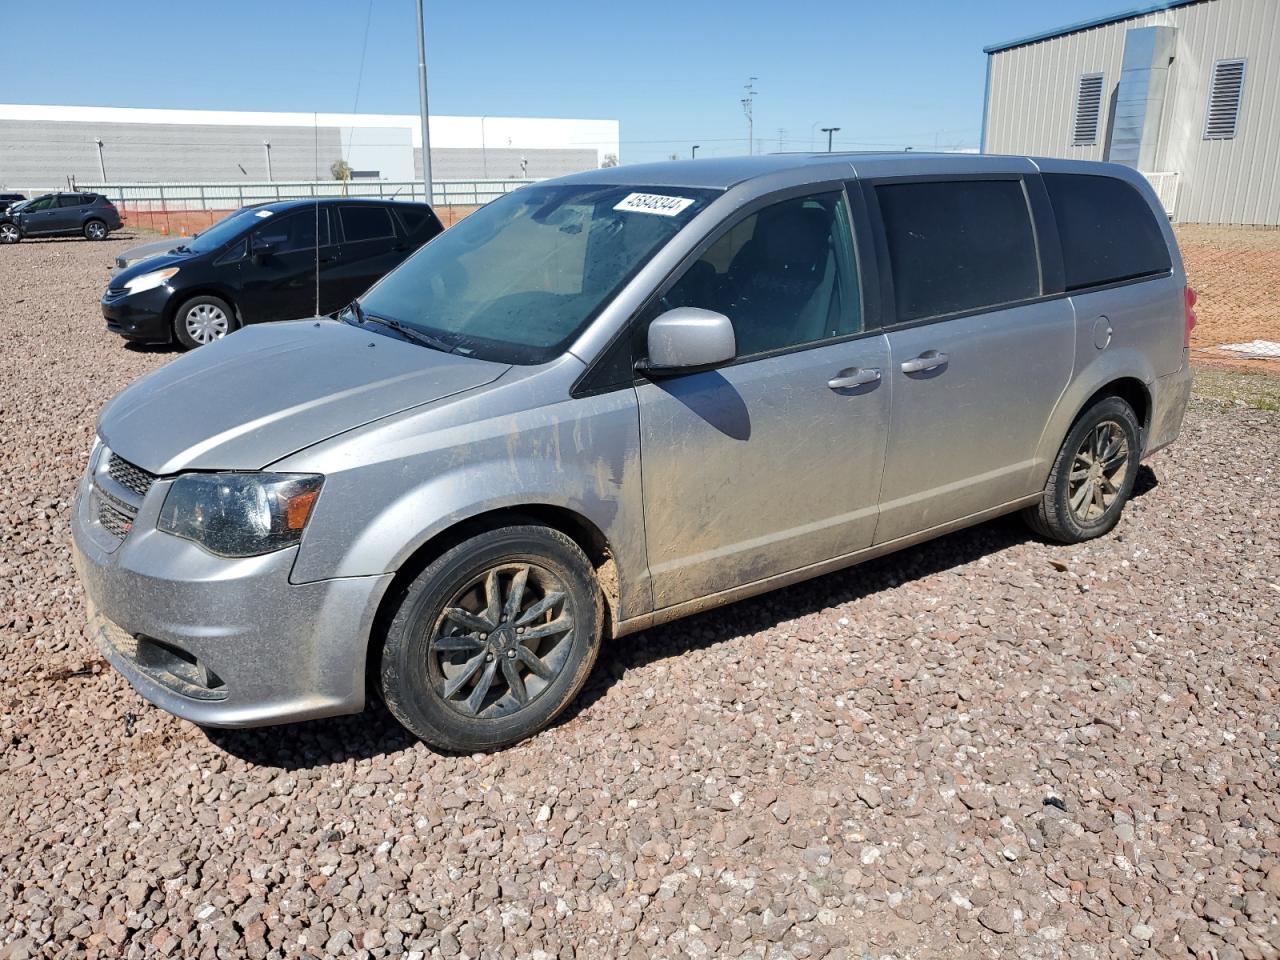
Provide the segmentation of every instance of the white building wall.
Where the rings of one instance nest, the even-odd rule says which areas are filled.
[[[270,140],[273,180],[299,180],[328,177],[332,161],[345,158],[354,170],[377,171],[383,180],[410,180],[421,170],[421,130],[418,115],[239,112],[0,104],[0,184],[13,188],[50,188],[64,185],[68,175],[86,183],[101,180],[95,139],[103,140],[107,181],[148,181],[266,179],[265,140]],[[554,176],[600,166],[608,154],[618,155],[620,126],[613,120],[434,116],[430,118],[433,164],[458,179],[482,179],[490,157],[498,168],[490,177],[518,176],[520,158],[526,159],[529,177]]]
[[[1207,0],[1079,31],[991,54],[985,134],[986,151],[1098,160],[1105,158],[1109,111],[1120,72],[1126,31],[1134,27],[1169,24],[1177,29],[1177,52],[1171,67],[1161,127],[1158,172],[1174,171],[1180,175],[1176,219],[1190,222],[1280,225],[1280,0]],[[1236,138],[1229,140],[1203,140],[1203,134],[1212,66],[1219,59],[1248,58]],[[1103,121],[1097,145],[1076,147],[1070,144],[1076,86],[1079,75],[1091,72],[1104,73]]]

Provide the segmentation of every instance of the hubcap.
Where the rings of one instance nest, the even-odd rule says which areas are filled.
[[[101,239],[105,234],[105,229],[101,224],[95,223],[91,223],[88,227],[89,236],[94,239]]]
[[[224,337],[228,331],[229,325],[227,316],[221,309],[211,304],[198,304],[189,310],[184,319],[185,329],[192,340],[202,345]]]
[[[508,716],[536,700],[563,670],[570,653],[574,622],[564,586],[556,576],[534,564],[510,564],[493,567],[460,590],[445,608],[436,623],[428,649],[429,677],[435,691],[451,709],[471,718],[494,719]]]
[[[1123,429],[1116,422],[1108,420],[1099,424],[1087,435],[1073,460],[1068,486],[1068,495],[1070,508],[1077,521],[1092,523],[1101,518],[1117,501],[1123,488],[1129,466],[1129,446]]]

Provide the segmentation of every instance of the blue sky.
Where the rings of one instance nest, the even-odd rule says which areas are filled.
[[[805,149],[823,137],[814,127],[839,126],[835,145],[848,148],[978,146],[985,67],[984,45],[1123,9],[1135,0],[913,0],[821,2],[651,0],[644,4],[609,2],[426,2],[431,111],[438,114],[584,117],[620,120],[624,163],[688,155],[690,144],[701,143],[700,155],[746,153],[746,125],[740,101],[747,76],[756,79],[755,132],[762,149]],[[416,47],[413,0],[372,0],[363,79],[359,72],[368,0],[216,0],[133,0],[115,5],[77,0],[3,3],[7,54],[0,102],[289,111],[417,112]]]

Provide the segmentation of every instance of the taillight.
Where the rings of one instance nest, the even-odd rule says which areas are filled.
[[[1197,301],[1197,294],[1190,285],[1186,285],[1184,291],[1184,317],[1185,321],[1184,334],[1184,347],[1190,348],[1191,333],[1197,322],[1197,317],[1193,308]]]

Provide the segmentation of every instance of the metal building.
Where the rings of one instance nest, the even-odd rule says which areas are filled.
[[[1201,223],[1280,225],[1280,0],[1170,0],[988,47],[987,84],[982,137],[982,151],[1115,161],[1148,174],[1174,220]]]
[[[41,190],[65,186],[69,177],[83,183],[108,182],[294,181],[330,179],[330,164],[340,159],[350,164],[356,178],[407,181],[421,176],[421,134],[418,115],[278,113],[0,104],[0,185],[13,189]],[[433,176],[437,179],[545,178],[598,167],[618,152],[619,126],[617,120],[431,116],[430,123]]]

